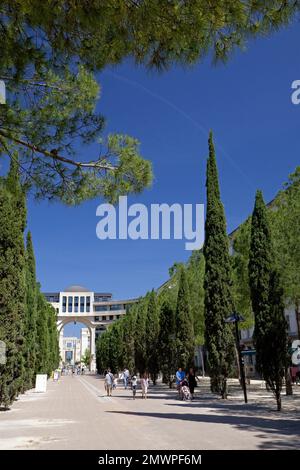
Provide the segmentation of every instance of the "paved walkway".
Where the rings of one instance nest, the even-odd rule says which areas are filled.
[[[264,390],[252,392],[249,405],[243,404],[239,390],[227,402],[210,396],[206,385],[200,386],[200,393],[194,402],[182,402],[176,399],[176,392],[160,385],[151,389],[148,400],[141,400],[139,391],[136,400],[132,399],[131,392],[120,387],[111,398],[104,395],[103,380],[96,376],[61,377],[58,383],[48,381],[48,391],[44,394],[28,392],[15,402],[11,411],[0,411],[0,449],[201,449],[294,449],[300,447],[300,416],[299,411],[300,395],[284,399],[285,410],[281,413],[274,411],[274,402]]]

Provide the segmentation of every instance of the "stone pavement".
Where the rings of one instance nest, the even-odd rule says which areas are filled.
[[[240,388],[236,385],[231,386],[232,395],[225,401],[211,395],[208,389],[208,383],[204,378],[197,389],[197,394],[193,402],[182,402],[177,399],[176,390],[170,390],[161,384],[151,388],[148,400],[141,400],[140,390],[133,401],[130,389],[126,391],[121,387],[114,391],[114,397],[106,397],[104,393],[103,380],[96,376],[62,377],[58,383],[48,381],[48,390],[44,395],[30,391],[20,397],[9,411],[0,411],[0,449],[170,449],[300,449],[300,387],[296,387],[296,396],[283,398],[284,412],[276,413],[274,401],[266,391],[258,386],[250,388],[248,405],[243,404]]]

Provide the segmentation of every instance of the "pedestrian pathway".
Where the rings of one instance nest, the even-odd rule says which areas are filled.
[[[150,388],[148,400],[142,400],[139,390],[136,401],[132,399],[131,391],[121,387],[113,391],[113,397],[105,397],[103,380],[96,376],[64,376],[57,382],[48,381],[48,391],[44,394],[28,392],[15,402],[11,411],[0,411],[0,449],[201,449],[244,449],[299,448],[300,421],[299,414],[289,411],[279,414],[270,410],[270,405],[256,403],[244,405],[241,400],[234,399],[223,401],[203,392],[200,397],[193,402],[182,402],[177,399],[176,392],[160,385]]]

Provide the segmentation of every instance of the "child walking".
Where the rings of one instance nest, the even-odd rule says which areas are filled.
[[[131,379],[132,390],[133,394],[133,399],[135,399],[137,387],[137,379],[136,375],[133,375]]]

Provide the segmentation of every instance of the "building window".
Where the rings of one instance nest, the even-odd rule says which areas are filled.
[[[94,311],[98,312],[103,311],[107,311],[108,309],[109,308],[105,305],[98,305],[94,307]]]
[[[64,314],[66,312],[66,308],[67,298],[66,296],[63,296],[62,303],[62,310]]]
[[[67,343],[67,348],[72,348],[72,343],[70,342]]]
[[[111,322],[114,318],[114,316],[112,315],[111,316],[110,314],[109,319]]]
[[[74,298],[74,312],[77,313],[78,313],[78,306],[79,298],[80,297],[76,296]]]
[[[99,316],[95,316],[94,320],[95,322],[99,322],[100,321],[100,317]]]
[[[114,305],[110,305],[110,309],[111,311],[122,310],[124,309],[124,305],[120,304],[112,304]]]
[[[86,299],[86,312],[90,312],[90,296],[87,296]]]
[[[94,297],[94,301],[97,302],[108,301],[109,299],[110,298],[106,296],[102,296],[96,295]]]
[[[102,321],[106,321],[106,316],[102,316]]]
[[[116,319],[120,319],[120,315],[118,315],[117,314]]]
[[[59,314],[59,308],[56,308],[56,313]]]
[[[73,308],[73,297],[69,296],[68,299],[68,313],[71,313]]]
[[[82,295],[80,298],[80,312],[83,313],[84,311],[84,298]]]

